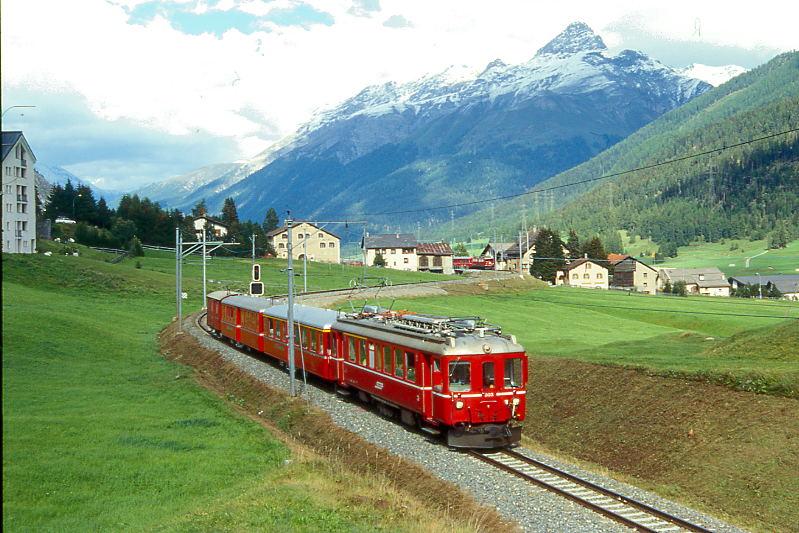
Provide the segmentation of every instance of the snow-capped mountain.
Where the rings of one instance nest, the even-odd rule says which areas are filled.
[[[41,161],[37,161],[35,165],[35,170],[37,182],[38,195],[40,202],[44,202],[53,187],[57,184],[63,186],[70,180],[74,186],[83,185],[91,188],[97,201],[102,196],[110,206],[115,204],[122,194],[115,191],[110,191],[97,187],[89,181],[81,178],[61,167],[47,164]]]
[[[225,163],[206,166],[185,174],[150,184],[135,191],[140,197],[145,197],[160,203],[164,206],[186,208],[194,205],[205,198],[211,197],[229,188],[241,180],[269,164],[292,144],[295,136],[288,136],[252,158],[231,163]]]
[[[526,62],[511,66],[497,59],[483,68],[453,67],[405,84],[389,83],[369,87],[333,108],[318,113],[266,159],[263,168],[227,187],[218,179],[202,186],[210,209],[218,209],[227,195],[236,198],[240,216],[260,220],[267,208],[291,209],[300,216],[338,215],[361,212],[392,211],[412,206],[417,208],[527,190],[540,181],[582,162],[668,111],[711,88],[707,83],[685,76],[640,52],[629,50],[610,55],[602,39],[583,23],[573,23]],[[199,199],[195,191],[179,205],[185,207]]]
[[[711,66],[695,63],[687,67],[682,68],[677,71],[682,75],[687,77],[699,79],[715,87],[720,85],[737,76],[747,71],[746,68],[736,65]]]

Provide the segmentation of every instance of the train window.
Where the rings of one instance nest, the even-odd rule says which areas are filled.
[[[468,362],[456,361],[449,364],[449,385],[450,391],[457,392],[470,391],[470,363]]]
[[[333,357],[337,357],[337,340],[335,336],[331,333],[329,333],[328,336],[329,347],[328,348],[328,355],[332,355]]]
[[[350,337],[348,337],[348,357],[349,361],[353,361],[353,363],[356,359],[356,351],[354,338]]]
[[[511,359],[506,359],[504,369],[504,384],[506,388],[513,387],[518,387],[522,386],[522,358],[513,358]]]
[[[483,376],[483,388],[494,388],[495,384],[495,379],[494,362],[484,362],[482,366]]]
[[[274,322],[272,318],[268,318],[267,320],[268,326],[269,335],[270,337],[274,337]]]
[[[395,376],[399,377],[403,377],[404,373],[402,353],[400,349],[394,349],[394,372]]]
[[[383,366],[382,368],[384,373],[391,373],[391,361],[392,357],[390,348],[386,346],[383,346]]]
[[[405,352],[405,357],[407,372],[407,379],[415,382],[415,354],[411,352]]]
[[[311,351],[316,352],[317,352],[317,333],[314,331],[310,331],[309,334],[310,334],[311,350]]]
[[[375,368],[375,346],[373,343],[369,343],[368,346],[368,363],[370,368]]]
[[[366,342],[363,338],[359,340],[359,344],[360,364],[366,367],[367,361]]]

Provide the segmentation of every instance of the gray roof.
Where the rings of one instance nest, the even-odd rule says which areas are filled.
[[[26,148],[30,153],[34,161],[37,160],[21,131],[2,131],[2,159],[4,160],[10,152],[12,147],[22,138],[22,139],[26,146]]]
[[[340,237],[334,233],[326,229],[320,227],[314,223],[306,220],[294,220],[292,227],[295,228],[304,223],[309,225],[334,237],[340,239]],[[287,231],[287,225],[282,226],[274,229],[266,233],[266,237],[273,237]]]
[[[330,329],[337,320],[339,313],[333,310],[310,307],[294,304],[294,319],[299,323],[321,329]],[[264,312],[265,314],[276,318],[287,319],[288,308],[288,304],[281,304],[267,308]]]
[[[208,299],[209,298],[216,300],[221,300],[229,296],[239,295],[240,293],[224,290],[219,291],[214,291],[206,295]]]
[[[390,234],[382,234],[366,236],[364,240],[365,245],[362,247],[367,249],[382,248],[415,248],[418,243],[414,234],[409,234],[394,233]]]
[[[760,276],[735,276],[730,278],[730,282],[734,280],[743,285],[756,285],[760,283],[765,286],[769,284],[775,286],[782,293],[794,293],[799,292],[799,275],[762,275]]]
[[[336,325],[337,330],[394,344],[400,343],[404,346],[421,351],[442,355],[476,355],[490,352],[495,354],[506,353],[524,352],[524,348],[507,336],[487,334],[483,337],[473,333],[458,334],[453,338],[442,337],[431,334],[424,334],[400,329],[373,319],[341,318]]]
[[[224,303],[228,305],[234,305],[234,306],[258,312],[263,312],[273,305],[272,299],[241,295],[235,295],[224,299]]]
[[[687,284],[695,284],[699,287],[703,288],[720,287],[730,287],[725,274],[715,267],[706,267],[704,268],[694,268],[690,269],[674,268],[664,268],[659,271],[661,278],[664,282],[669,280],[672,284],[681,280]]]

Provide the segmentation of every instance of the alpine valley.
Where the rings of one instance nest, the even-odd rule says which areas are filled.
[[[295,133],[252,160],[207,167],[136,191],[139,195],[185,211],[204,198],[212,212],[219,210],[227,196],[235,199],[241,218],[261,221],[267,208],[290,209],[301,217],[344,216],[421,208],[521,192],[598,154],[665,113],[712,89],[710,84],[682,74],[637,51],[625,50],[611,55],[601,38],[583,23],[574,22],[523,64],[509,65],[497,59],[478,71],[456,66],[405,84],[388,83],[369,87],[334,108],[317,114]],[[450,216],[449,212],[431,213],[425,222],[432,225]],[[391,216],[391,224],[419,220],[418,213],[409,218]]]

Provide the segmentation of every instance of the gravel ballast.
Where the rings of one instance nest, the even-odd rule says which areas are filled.
[[[328,413],[337,425],[392,453],[417,463],[441,479],[452,482],[473,495],[479,502],[496,508],[502,516],[519,524],[524,531],[535,532],[568,531],[630,531],[619,523],[480,461],[464,453],[450,450],[439,442],[433,442],[423,433],[411,431],[398,421],[385,419],[356,400],[346,400],[327,390],[309,383],[307,387],[298,382],[303,398]],[[715,531],[725,532],[742,531],[720,521],[661,498],[651,493],[596,474],[590,473],[519,446],[516,451],[564,470]],[[266,385],[283,390],[289,389],[289,376],[283,369],[237,350],[209,336],[195,325],[193,317],[185,319],[184,330],[191,333],[202,345],[216,351],[225,359]]]

